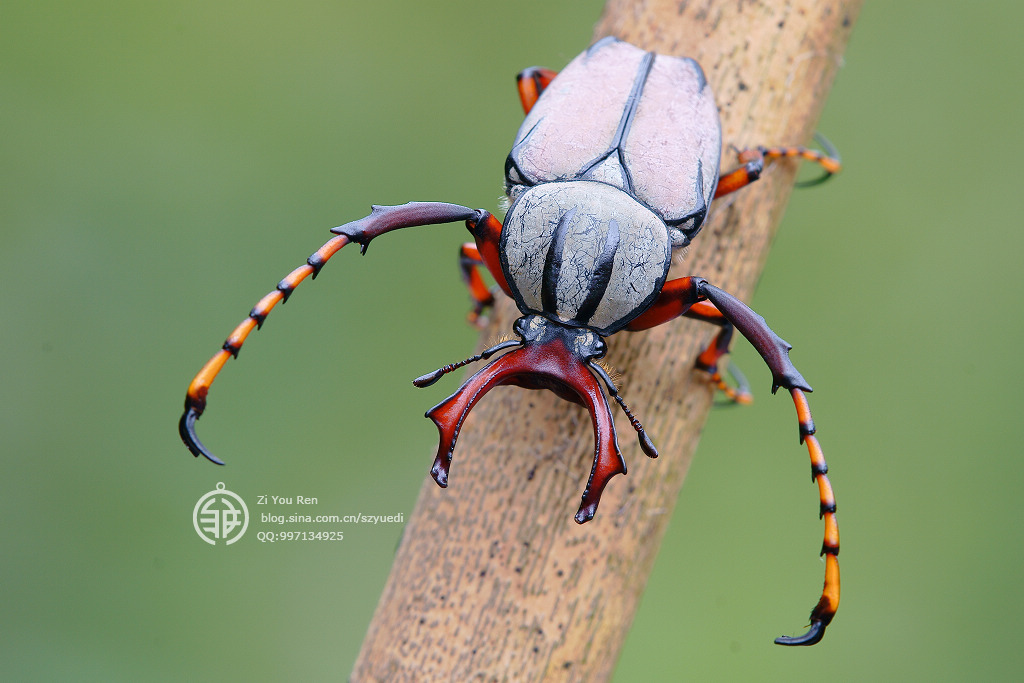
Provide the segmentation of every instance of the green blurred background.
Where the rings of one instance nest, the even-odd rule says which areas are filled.
[[[345,252],[264,326],[219,380],[200,433],[229,467],[194,461],[181,445],[175,428],[187,382],[254,302],[328,237],[327,228],[365,214],[368,204],[431,198],[494,208],[506,149],[521,118],[511,77],[527,64],[561,67],[588,43],[601,2],[296,2],[266,8],[228,0],[168,3],[9,1],[0,6],[0,278],[0,430],[1,438],[0,673],[5,680],[327,680],[347,677],[387,572],[401,526],[346,526],[341,544],[259,544],[253,534],[231,548],[206,546],[191,528],[192,505],[220,480],[253,504],[259,494],[318,496],[317,514],[408,514],[432,457],[437,432],[421,414],[455,385],[414,391],[409,379],[470,352],[477,335],[462,323],[468,303],[454,264],[461,226],[411,232],[376,245],[365,261]],[[741,342],[735,355],[759,390],[753,408],[714,410],[616,674],[616,681],[735,680],[1004,680],[1022,675],[1021,428],[1021,188],[1013,165],[1022,157],[1023,3],[905,2],[866,5],[820,125],[842,150],[847,169],[829,185],[794,195],[753,304],[796,348],[794,358],[817,390],[812,401],[838,495],[843,543],[843,606],[824,643],[813,649],[779,649],[771,637],[800,631],[821,579],[816,495],[794,436],[790,401],[770,397],[759,359]]]

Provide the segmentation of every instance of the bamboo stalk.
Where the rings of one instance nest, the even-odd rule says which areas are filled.
[[[579,526],[572,519],[590,472],[594,438],[587,411],[547,393],[508,388],[492,393],[475,409],[460,436],[447,491],[426,478],[352,674],[352,681],[602,681],[610,679],[711,404],[712,390],[691,371],[693,360],[714,333],[710,326],[684,320],[641,333],[612,336],[608,360],[622,372],[620,389],[657,443],[662,457],[649,461],[636,445],[630,425],[617,415],[620,441],[630,473],[611,480],[595,520]],[[860,6],[859,0],[766,0],[755,3],[664,0],[608,0],[594,39],[611,34],[649,50],[695,58],[702,66],[720,106],[725,147],[808,142]],[[696,274],[746,300],[750,297],[793,183],[796,166],[779,162],[763,179],[712,208],[712,217],[672,276]],[[519,313],[509,301],[501,303],[483,339],[508,331]],[[727,150],[722,165],[733,166]]]

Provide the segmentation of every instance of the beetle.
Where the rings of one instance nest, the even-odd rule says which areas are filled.
[[[722,379],[717,367],[737,329],[764,358],[773,376],[772,394],[782,387],[791,393],[798,416],[800,439],[808,447],[825,527],[822,551],[826,561],[824,588],[804,635],[775,639],[781,645],[810,645],[820,641],[839,604],[838,532],[835,500],[806,396],[812,389],[789,359],[790,346],[741,301],[697,276],[667,279],[673,254],[689,245],[701,229],[712,201],[757,180],[768,162],[783,157],[801,157],[823,167],[822,181],[839,170],[838,155],[823,141],[827,153],[799,146],[751,148],[739,153],[740,168],[720,176],[721,132],[715,101],[700,66],[694,60],[657,54],[610,37],[596,42],[559,73],[535,66],[516,77],[525,116],[505,163],[505,187],[509,205],[503,222],[486,210],[439,202],[415,202],[394,206],[373,206],[370,215],[332,229],[334,236],[262,298],[190,383],[178,430],[189,451],[223,465],[199,440],[194,425],[205,410],[208,390],[229,357],[236,357],[247,336],[308,277],[315,278],[327,261],[347,244],[356,243],[364,255],[372,239],[396,229],[464,221],[473,239],[460,248],[460,267],[474,304],[468,319],[478,324],[495,299],[479,272],[484,267],[523,314],[513,324],[514,337],[414,380],[416,387],[429,386],[454,369],[481,360],[489,361],[454,393],[425,413],[439,429],[439,447],[430,473],[439,486],[446,487],[457,436],[472,407],[489,389],[504,384],[549,391],[588,408],[596,435],[593,467],[575,521],[582,524],[593,518],[609,479],[627,470],[617,442],[608,395],[624,410],[646,455],[657,457],[655,446],[598,361],[607,353],[606,337],[622,330],[641,331],[684,316],[718,325],[718,333],[694,365],[737,403],[751,398],[742,378],[734,389]]]

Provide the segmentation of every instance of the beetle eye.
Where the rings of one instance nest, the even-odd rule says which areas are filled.
[[[687,246],[690,242],[690,240],[683,231],[676,227],[670,227],[669,232],[669,238],[673,249],[678,249]]]
[[[526,185],[528,184],[521,174],[510,154],[506,159],[505,168],[506,185]]]

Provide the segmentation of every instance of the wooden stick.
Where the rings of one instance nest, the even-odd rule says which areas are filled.
[[[604,681],[610,678],[680,490],[713,396],[710,387],[692,372],[693,360],[715,331],[695,321],[682,321],[639,333],[621,333],[611,338],[608,360],[623,373],[618,386],[663,454],[655,461],[644,457],[627,422],[617,414],[620,443],[630,472],[611,481],[595,520],[579,526],[572,519],[590,472],[594,438],[587,411],[545,392],[506,388],[491,393],[474,411],[460,436],[446,491],[426,478],[352,674],[352,681]],[[724,141],[723,167],[734,166],[729,146],[808,143],[857,13],[860,0],[765,0],[756,3],[664,0],[609,0],[594,37],[613,35],[652,51],[694,57],[703,67],[721,109]],[[713,206],[712,217],[672,276],[696,274],[746,300],[750,296],[793,183],[797,165],[777,162],[760,181]],[[508,331],[519,312],[508,302],[499,305],[485,339]],[[808,586],[807,609],[813,604],[815,586]]]

